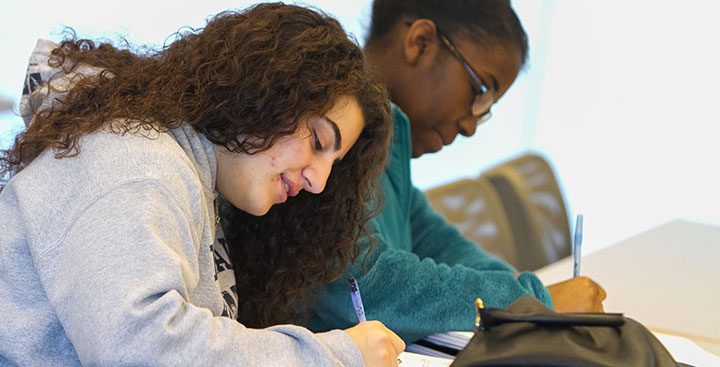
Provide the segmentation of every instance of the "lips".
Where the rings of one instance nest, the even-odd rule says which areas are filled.
[[[450,133],[452,134],[448,137],[442,134],[439,130],[435,130],[435,133],[441,138],[443,146],[446,146],[452,144],[459,133],[460,132]]]
[[[443,142],[445,146],[452,144],[457,136],[457,134],[453,134],[450,138],[446,139],[447,138],[443,138]]]
[[[433,131],[433,134],[430,135],[429,143],[431,151],[434,152],[441,150],[444,144],[442,137],[437,131]]]
[[[289,196],[295,196],[299,193],[300,189],[299,185],[295,183],[290,179],[284,175],[281,175],[281,179],[285,188],[286,191]]]

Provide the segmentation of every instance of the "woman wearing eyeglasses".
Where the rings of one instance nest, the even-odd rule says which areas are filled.
[[[474,319],[473,300],[477,296],[493,307],[505,307],[521,296],[532,295],[559,311],[601,311],[605,292],[589,278],[578,278],[546,288],[533,273],[519,273],[509,265],[480,250],[431,208],[424,194],[412,185],[410,174],[410,159],[438,151],[453,142],[458,135],[473,136],[478,125],[490,117],[492,106],[499,101],[513,83],[528,57],[527,35],[508,0],[441,1],[419,0],[410,1],[374,0],[370,33],[364,50],[370,62],[379,72],[393,103],[394,134],[391,157],[381,181],[386,197],[383,213],[371,222],[375,247],[366,261],[366,273],[359,263],[350,268],[348,275],[358,278],[368,318],[380,320],[409,343],[432,333],[456,330],[470,330]],[[311,329],[324,330],[351,324],[354,315],[338,306],[347,303],[347,291],[341,281],[330,285],[314,301],[314,315],[309,324]]]

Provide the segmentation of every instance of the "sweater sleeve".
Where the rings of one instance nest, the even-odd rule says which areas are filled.
[[[339,330],[316,334],[298,326],[284,325],[263,329],[250,329],[229,318],[214,316],[210,310],[189,302],[204,271],[198,267],[198,252],[208,250],[209,243],[200,243],[201,219],[188,199],[183,200],[152,180],[140,180],[109,189],[77,212],[63,238],[35,256],[35,264],[48,297],[66,334],[72,343],[83,365],[126,365],[167,366],[199,365],[220,366],[363,366],[362,357],[356,345],[347,334]]]
[[[381,235],[372,236],[377,247],[365,261],[366,272],[363,271],[362,256],[351,267],[347,275],[357,277],[367,318],[380,321],[396,333],[408,344],[434,333],[452,331],[470,331],[474,322],[474,298],[481,297],[486,305],[497,307],[505,307],[521,296],[533,295],[547,304],[551,302],[546,289],[534,275],[525,272],[516,278],[513,272],[502,267],[483,269],[475,269],[464,265],[441,263],[429,257],[422,258],[412,252],[390,248]],[[310,329],[318,331],[349,327],[357,323],[349,294],[347,278],[343,278],[325,287],[313,307],[314,313],[308,325]],[[360,243],[366,252],[370,241],[366,239]]]

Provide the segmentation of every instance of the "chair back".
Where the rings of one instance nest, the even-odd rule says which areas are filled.
[[[571,254],[570,228],[565,202],[556,177],[549,163],[542,157],[533,153],[528,153],[499,165],[484,172],[476,179],[463,179],[443,186],[428,190],[427,194],[431,205],[466,236],[485,250],[500,257],[521,271],[533,271]]]
[[[565,257],[571,254],[570,226],[564,199],[555,174],[548,162],[542,157],[536,154],[528,153],[482,173],[481,177],[485,177],[492,183],[502,202],[515,239],[515,245],[518,256],[518,269],[532,271]]]
[[[514,265],[517,261],[516,247],[508,244],[516,243],[501,200],[490,181],[483,177],[475,179],[464,179],[426,191],[429,201],[433,208],[445,217],[448,222],[455,225],[462,234],[483,249],[501,258]]]

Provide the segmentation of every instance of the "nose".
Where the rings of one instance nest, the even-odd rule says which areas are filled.
[[[477,117],[470,116],[463,119],[458,122],[459,128],[459,133],[466,137],[471,137],[475,132],[478,125],[477,123],[478,119]]]
[[[333,162],[333,157],[327,156],[318,157],[302,170],[302,175],[305,181],[304,185],[304,189],[312,193],[317,194],[321,193],[324,189],[331,171]]]

